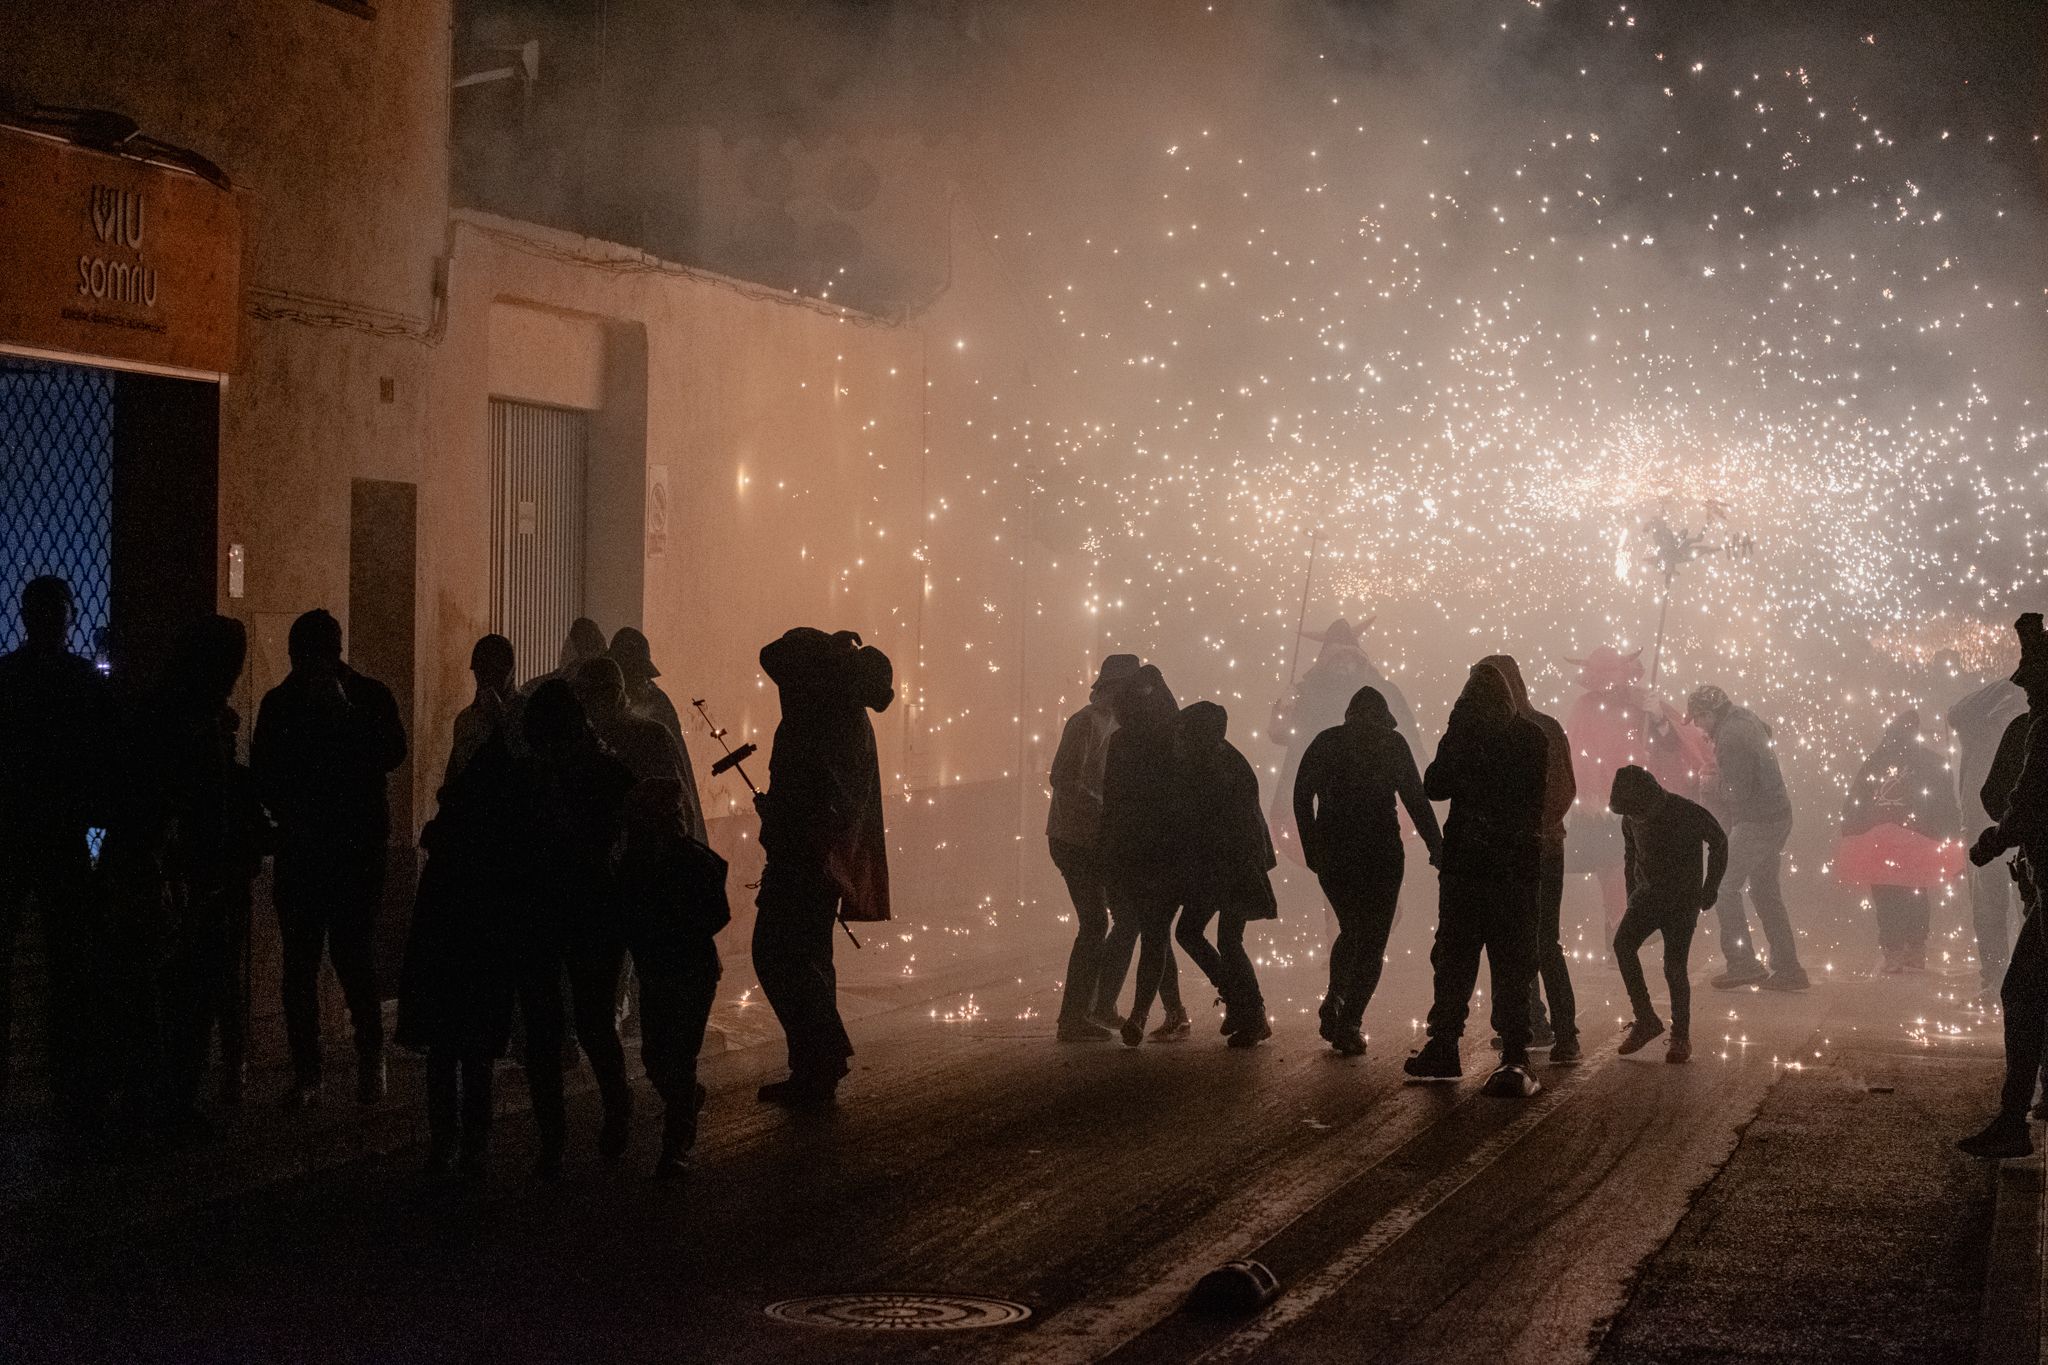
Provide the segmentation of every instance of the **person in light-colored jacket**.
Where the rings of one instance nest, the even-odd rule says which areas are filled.
[[[1758,985],[1769,990],[1802,991],[1811,983],[1798,959],[1796,939],[1779,882],[1779,865],[1792,827],[1793,810],[1772,742],[1770,727],[1748,709],[1734,705],[1722,688],[1705,684],[1688,697],[1687,718],[1707,732],[1714,746],[1718,774],[1705,804],[1727,830],[1729,847],[1725,892],[1718,901],[1725,971],[1710,982],[1715,989],[1729,990]],[[1768,968],[1756,952],[1743,897],[1745,890],[1769,945]]]

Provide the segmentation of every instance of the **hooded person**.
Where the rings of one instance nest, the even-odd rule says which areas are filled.
[[[1508,682],[1518,716],[1535,724],[1545,735],[1547,758],[1541,834],[1542,857],[1537,888],[1537,974],[1529,999],[1533,1047],[1550,1046],[1552,1064],[1575,1064],[1582,1056],[1576,1021],[1576,1002],[1561,941],[1561,913],[1565,867],[1566,820],[1577,798],[1571,743],[1559,721],[1533,708],[1518,662],[1510,656],[1498,653],[1480,661],[1496,668]],[[1546,1019],[1545,996],[1549,1007]]]
[[[1691,1058],[1689,949],[1699,915],[1717,900],[1728,857],[1728,841],[1718,822],[1700,805],[1664,789],[1647,769],[1627,764],[1615,773],[1608,805],[1624,822],[1625,865],[1630,891],[1629,905],[1613,941],[1616,957],[1634,1013],[1634,1022],[1618,1049],[1621,1055],[1633,1055],[1666,1030],[1655,1012],[1641,968],[1640,950],[1652,933],[1663,938],[1663,972],[1670,998],[1671,1026],[1665,1061],[1682,1064]]]
[[[1176,809],[1177,767],[1174,746],[1179,706],[1159,670],[1147,663],[1121,688],[1115,703],[1118,728],[1111,737],[1105,759],[1100,848],[1109,888],[1113,924],[1104,948],[1093,1022],[1116,1029],[1129,1047],[1145,1041],[1144,1023],[1155,995],[1165,1003],[1165,1018],[1152,1036],[1156,1042],[1186,1037],[1192,1027],[1181,1001],[1172,948],[1172,924],[1184,900],[1186,843]],[[1115,1008],[1135,946],[1142,945],[1131,1014],[1120,1019]]]
[[[1957,744],[1956,785],[1963,819],[1972,825],[1997,818],[1982,802],[1983,788],[2006,732],[2018,722],[2023,746],[2027,702],[2025,692],[2008,677],[1998,677],[1959,699],[1945,717]],[[1986,1003],[1994,999],[2011,953],[2014,886],[2009,866],[1967,868],[1981,985]]]
[[[1243,755],[1227,740],[1228,712],[1215,702],[1197,701],[1182,710],[1176,721],[1175,745],[1179,788],[1177,802],[1188,851],[1185,867],[1188,890],[1176,933],[1177,942],[1209,979],[1227,1008],[1222,1030],[1232,1048],[1250,1048],[1270,1037],[1272,1032],[1252,961],[1243,944],[1249,922],[1277,918],[1277,902],[1268,877],[1277,860],[1261,805],[1257,775]],[[1217,922],[1217,940],[1213,947],[1204,935],[1210,920]]]
[[[2004,1023],[2005,1073],[1998,1113],[1984,1129],[1958,1142],[1964,1154],[1989,1159],[2026,1156],[2033,1150],[2027,1122],[2048,1039],[2048,938],[2036,900],[2038,868],[2048,867],[2048,722],[2048,636],[2040,613],[2026,613],[2014,625],[2021,645],[2021,662],[2011,677],[2028,698],[2029,712],[2009,726],[1983,790],[1983,803],[1997,819],[1978,836],[1968,853],[1972,864],[1983,868],[2017,847],[2029,904],[2000,992]],[[2012,742],[2024,724],[2023,738]]]
[[[672,701],[655,680],[662,676],[651,657],[651,647],[644,633],[634,627],[622,627],[613,634],[606,656],[619,667],[624,681],[626,704],[632,714],[658,723],[670,734],[679,748],[686,748],[679,714]]]
[[[524,743],[519,732],[520,711],[523,699],[512,683],[516,665],[513,644],[503,635],[489,634],[480,637],[472,647],[469,666],[475,689],[472,701],[457,714],[453,727],[450,751],[443,778],[444,787],[453,781],[463,767],[495,737],[503,737],[516,754]]]
[[[590,618],[578,617],[570,624],[558,653],[558,660],[555,668],[532,679],[520,689],[522,697],[529,697],[544,683],[551,680],[573,682],[575,671],[584,661],[604,655],[608,647],[602,629]]]
[[[1360,644],[1360,629],[1341,616],[1320,633],[1305,633],[1305,637],[1321,645],[1316,660],[1298,682],[1292,695],[1275,704],[1267,737],[1286,748],[1268,817],[1278,846],[1297,862],[1302,861],[1291,793],[1300,762],[1308,744],[1324,730],[1341,724],[1350,701],[1360,687],[1371,686],[1381,694],[1396,722],[1396,728],[1412,745],[1417,741],[1411,710],[1403,694],[1371,661]]]
[[[631,771],[636,782],[672,778],[678,783],[691,838],[706,843],[708,835],[694,774],[690,771],[686,752],[666,725],[633,710],[629,702],[630,688],[618,663],[611,656],[587,660],[578,669],[572,684],[602,745]]]
[[[1136,654],[1112,654],[1103,659],[1086,704],[1066,720],[1048,778],[1051,800],[1046,832],[1051,857],[1067,886],[1076,916],[1076,933],[1065,978],[1057,1033],[1062,1042],[1103,1041],[1112,1036],[1112,1030],[1091,1021],[1110,923],[1107,879],[1100,855],[1103,788],[1109,742],[1117,727],[1114,701],[1124,686],[1142,666]]]
[[[1930,920],[1928,894],[1958,877],[1962,868],[1961,819],[1946,760],[1921,740],[1919,711],[1910,707],[1892,719],[1879,742],[1852,781],[1841,814],[1834,874],[1842,884],[1867,888],[1887,974],[1925,971]]]
[[[1319,1011],[1321,1036],[1341,1055],[1362,1056],[1366,1050],[1361,1021],[1378,984],[1404,873],[1405,852],[1395,806],[1405,807],[1435,866],[1442,852],[1442,836],[1413,756],[1381,691],[1366,685],[1353,694],[1342,724],[1321,731],[1304,750],[1292,793],[1293,812],[1307,866],[1317,876],[1339,927],[1329,955],[1329,986]]]
[[[323,956],[330,956],[354,1029],[359,1103],[375,1104],[386,1094],[381,1003],[375,957],[375,925],[382,898],[390,833],[387,783],[406,756],[408,742],[390,689],[343,662],[342,628],[330,613],[316,608],[296,618],[289,632],[290,673],[266,694],[258,710],[249,763],[278,830],[274,890],[283,946],[282,998],[295,1079],[284,1104],[301,1109],[319,1101],[323,1066],[320,1033],[319,972]]]
[[[1529,1037],[1528,992],[1535,973],[1536,886],[1540,877],[1548,747],[1543,731],[1517,713],[1507,679],[1490,664],[1474,665],[1423,780],[1430,799],[1449,802],[1441,861],[1439,920],[1431,958],[1435,990],[1425,1046],[1404,1064],[1408,1075],[1425,1080],[1452,1080],[1462,1075],[1459,1046],[1483,951],[1490,964],[1495,1028],[1502,1040],[1501,1066],[1487,1082],[1487,1094],[1519,1098],[1534,1095],[1541,1087],[1527,1071]]]
[[[790,1076],[760,1087],[760,1100],[802,1109],[829,1107],[854,1052],[837,1009],[833,945],[836,920],[881,921],[890,918],[889,886],[878,757],[869,711],[883,712],[894,698],[889,658],[848,630],[833,634],[799,626],[762,648],[760,666],[779,689],[783,714],[774,735],[768,791],[757,799],[766,864],[760,884],[752,951],[756,974],[787,1038]]]
[[[1735,705],[1720,687],[1703,684],[1687,698],[1687,719],[1705,731],[1713,744],[1716,773],[1704,803],[1726,828],[1730,846],[1727,891],[1719,902],[1720,939],[1726,970],[1709,983],[1716,989],[1738,989],[1752,985],[1776,991],[1802,991],[1811,987],[1809,977],[1799,962],[1796,937],[1780,886],[1780,863],[1792,827],[1793,810],[1773,744],[1771,728],[1750,710]],[[1768,966],[1757,955],[1743,901],[1746,891],[1771,951]]]

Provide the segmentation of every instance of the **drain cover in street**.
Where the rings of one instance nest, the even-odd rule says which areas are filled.
[[[829,1328],[890,1331],[962,1330],[1009,1325],[1028,1319],[1031,1310],[1024,1305],[1000,1299],[963,1295],[894,1293],[869,1293],[818,1296],[780,1301],[763,1310],[771,1318],[794,1325]]]

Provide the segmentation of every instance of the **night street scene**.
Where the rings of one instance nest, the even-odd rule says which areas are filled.
[[[0,1365],[579,1365],[836,1361],[2044,1365],[2048,1360],[2048,917],[2048,111],[2048,2],[1977,0],[14,0],[0,26]]]

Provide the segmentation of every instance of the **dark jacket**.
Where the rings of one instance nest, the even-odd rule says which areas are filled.
[[[1425,792],[1433,801],[1450,801],[1440,867],[1443,874],[1478,879],[1533,881],[1539,876],[1549,751],[1542,729],[1516,714],[1497,726],[1482,726],[1463,714],[1456,706],[1436,755],[1423,776]]]
[[[862,645],[851,631],[831,635],[809,628],[795,628],[762,649],[759,662],[778,687],[783,708],[770,759],[768,792],[760,802],[762,847],[771,863],[793,864],[807,873],[829,877],[840,892],[840,914],[847,921],[882,921],[891,917],[886,837],[877,748],[868,710],[882,711],[894,697],[890,663],[880,651]]]
[[[91,662],[62,649],[24,647],[0,658],[0,849],[56,836],[82,847],[87,828],[105,823],[104,809],[115,728],[114,710],[106,683]]]
[[[1049,841],[1092,850],[1100,842],[1104,777],[1109,743],[1118,726],[1110,700],[1092,697],[1088,705],[1068,717],[1049,774],[1051,801],[1046,830]]]
[[[1792,808],[1771,738],[1771,728],[1747,708],[1732,707],[1720,721],[1712,736],[1718,774],[1710,806],[1729,826],[1746,823],[1768,823],[1792,818]]]
[[[2008,728],[1983,791],[1984,806],[1999,813],[1997,824],[1986,834],[1995,852],[2019,846],[2034,867],[2048,866],[2048,723],[2042,723],[2031,713],[2015,720]]]
[[[1547,747],[1547,759],[1542,831],[1545,844],[1554,849],[1562,848],[1566,835],[1565,822],[1576,800],[1577,790],[1571,745],[1563,726],[1555,718],[1534,709],[1518,664],[1510,655],[1495,655],[1481,661],[1495,666],[1507,680],[1519,716],[1532,722],[1543,732]]]
[[[297,671],[265,695],[260,707],[251,745],[251,764],[268,808],[280,827],[280,849],[379,848],[389,837],[387,778],[406,758],[406,738],[392,693],[381,683],[342,664],[338,670],[338,690],[314,687]]]
[[[1665,791],[1647,771],[1631,765],[1616,772],[1612,808],[1624,812],[1623,828],[1626,878],[1631,905],[1639,903],[1694,912],[1716,901],[1727,862],[1727,838],[1719,822],[1703,807],[1679,795]],[[1702,849],[1705,853],[1705,871],[1702,875]],[[1637,788],[1630,800],[1629,787]]]
[[[660,779],[639,783],[629,796],[626,842],[619,863],[620,902],[626,937],[636,968],[643,976],[680,974],[715,981],[722,971],[714,937],[730,922],[726,860],[690,833],[687,802],[680,779]]]
[[[2023,713],[2006,724],[1977,793],[1978,800],[1994,824],[2003,819],[2010,805],[2013,792],[2026,761],[2033,718],[2030,713]]]
[[[1267,875],[1276,865],[1276,855],[1260,801],[1259,779],[1248,761],[1227,739],[1227,711],[1216,703],[1199,700],[1181,711],[1175,725],[1178,733],[1178,819],[1186,850],[1185,869],[1193,895],[1221,895],[1243,919],[1277,917],[1277,904]]]
[[[1852,837],[1882,824],[1896,824],[1935,839],[1951,838],[1961,832],[1961,818],[1951,776],[1942,758],[1908,733],[1888,732],[1852,781],[1841,815],[1841,832]]]
[[[1395,802],[1403,804],[1433,857],[1440,853],[1443,838],[1409,745],[1396,729],[1395,720],[1385,702],[1363,708],[1355,699],[1345,723],[1320,732],[1303,754],[1291,797],[1307,866],[1321,876],[1398,879],[1403,871],[1404,853]]]
[[[1174,738],[1179,708],[1156,667],[1147,664],[1119,696],[1116,709],[1119,727],[1109,741],[1105,762],[1100,850],[1107,874],[1125,883],[1178,883],[1185,846],[1175,802],[1177,780]]]

